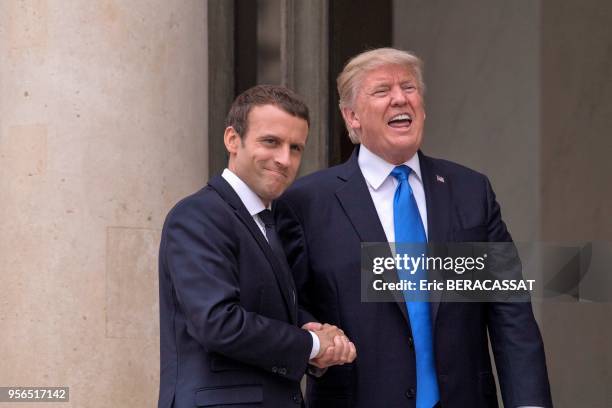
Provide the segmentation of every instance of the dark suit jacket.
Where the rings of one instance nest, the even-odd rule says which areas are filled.
[[[352,157],[344,164],[314,173],[297,181],[276,203],[277,223],[294,276],[300,301],[300,324],[313,320],[335,324],[342,328],[356,345],[358,355],[354,363],[329,369],[321,378],[309,378],[307,401],[308,407],[397,408],[414,407],[416,386],[415,357],[405,303],[364,303],[360,301],[360,242],[386,242],[386,237],[358,163],[356,150]],[[435,357],[442,404],[444,408],[460,408],[497,407],[497,399],[487,340],[487,328],[491,338],[505,406],[533,405],[551,407],[551,401],[542,340],[529,303],[447,303],[431,302]],[[431,158],[419,153],[426,200],[429,242],[500,242],[511,241],[489,182],[484,175],[450,162]],[[444,178],[442,183],[436,176]]]
[[[169,213],[163,229],[159,258],[160,320],[160,354],[161,362],[159,408],[224,407],[299,407],[302,402],[299,382],[305,372],[312,345],[312,335],[296,326],[297,308],[294,285],[288,267],[280,263],[260,230],[235,192],[223,178],[217,176],[203,189],[179,202]]]

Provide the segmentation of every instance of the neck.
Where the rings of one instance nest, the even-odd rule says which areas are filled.
[[[371,152],[385,161],[391,164],[395,165],[399,165],[403,164],[413,157],[418,151],[410,151],[394,152],[389,154],[385,154],[381,152],[374,151],[367,146],[365,147]]]

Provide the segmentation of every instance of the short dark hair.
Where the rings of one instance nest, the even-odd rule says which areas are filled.
[[[258,85],[248,89],[236,97],[233,102],[226,118],[226,127],[231,126],[242,138],[246,135],[248,128],[248,114],[254,106],[273,105],[279,108],[289,114],[305,120],[309,126],[309,111],[307,106],[296,93],[286,87],[275,85]]]

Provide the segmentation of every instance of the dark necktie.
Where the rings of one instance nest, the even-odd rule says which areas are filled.
[[[275,222],[271,210],[266,209],[258,213],[265,226],[265,232],[268,242],[274,253],[281,267],[281,269],[286,272],[281,274],[286,288],[290,289],[291,302],[293,302],[293,307],[295,308],[297,304],[297,300],[289,265],[288,265],[286,256],[275,228]],[[297,313],[297,309],[295,309],[293,313]],[[297,318],[296,314],[293,318]]]
[[[432,408],[439,400],[439,391],[437,382],[433,350],[432,327],[429,305],[423,298],[428,294],[420,291],[418,301],[406,301],[414,341],[417,375],[417,408]],[[411,169],[404,165],[394,168],[390,174],[398,180],[398,184],[394,197],[394,229],[397,254],[407,254],[413,257],[419,257],[425,252],[427,239],[416,201],[408,179]],[[398,269],[398,273],[401,279],[415,280],[418,286],[418,280],[426,278],[425,273],[422,269],[410,276],[409,272]]]
[[[279,260],[280,263],[284,265],[286,262],[286,257],[275,228],[275,222],[271,210],[265,209],[258,213],[265,226],[265,234],[267,238],[269,244],[275,254]]]

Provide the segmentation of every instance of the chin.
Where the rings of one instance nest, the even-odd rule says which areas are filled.
[[[286,188],[274,188],[276,189],[271,189],[266,192],[266,199],[270,201],[272,201],[276,199],[281,196],[285,189]]]
[[[397,149],[404,150],[414,150],[414,151],[418,150],[418,148],[420,144],[420,139],[417,138],[413,136],[407,136],[399,140],[396,140],[396,143],[393,143],[393,147]]]
[[[391,154],[396,154],[400,152],[410,151],[414,150],[416,151],[418,147],[418,143],[413,139],[409,140],[396,140],[390,143],[389,143],[388,147]]]

